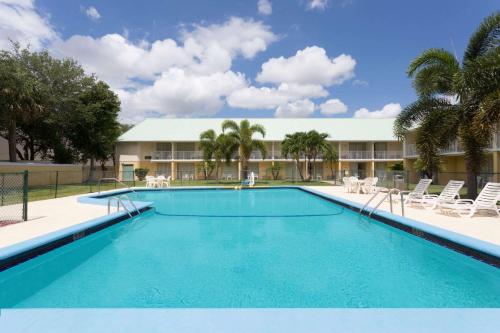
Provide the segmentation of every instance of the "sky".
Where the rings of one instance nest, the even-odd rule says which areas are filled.
[[[181,0],[144,0],[140,1],[122,0],[79,1],[75,0],[0,0],[0,49],[9,49],[11,39],[35,50],[47,49],[56,57],[73,57],[89,72],[108,83],[121,99],[120,121],[134,123],[148,117],[336,117],[381,118],[393,117],[416,98],[409,79],[405,74],[410,61],[426,49],[436,47],[451,50],[460,59],[471,35],[485,17],[499,9],[499,2],[490,0],[421,0],[417,1],[385,0]]]

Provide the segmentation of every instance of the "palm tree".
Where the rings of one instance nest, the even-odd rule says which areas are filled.
[[[332,177],[335,181],[335,165],[338,163],[339,159],[338,154],[336,150],[333,146],[328,145],[324,148],[326,148],[323,152],[323,159],[329,166],[331,171]]]
[[[310,130],[312,131],[307,132],[305,139],[305,154],[308,161],[307,163],[308,167],[307,169],[308,171],[307,177],[309,181],[312,175],[310,171],[314,168],[313,172],[315,173],[316,160],[319,154],[321,154],[328,148],[328,144],[326,139],[329,135],[325,133],[319,133],[314,130]]]
[[[471,37],[461,63],[457,60],[453,54],[443,49],[428,49],[410,63],[407,73],[412,80],[419,99],[405,108],[397,118],[395,125],[395,134],[402,139],[410,129],[416,126],[416,143],[420,158],[419,162],[428,173],[436,171],[439,166],[439,149],[445,147],[453,140],[458,138],[464,147],[467,175],[468,198],[477,197],[477,176],[481,170],[484,151],[488,146],[495,129],[500,119],[500,12],[497,12],[485,19]]]
[[[205,131],[200,134],[200,147],[202,151],[203,155],[203,167],[202,167],[204,175],[205,181],[209,178],[215,166],[213,162],[214,153],[216,149],[217,141],[217,136],[214,130],[210,129]]]
[[[302,169],[300,165],[300,158],[304,155],[306,147],[306,141],[307,133],[303,132],[296,132],[292,134],[287,134],[281,145],[282,155],[286,158],[290,157],[296,161],[297,166],[299,174],[302,180],[304,180],[304,176],[302,172]]]
[[[232,156],[238,149],[238,143],[231,137],[225,134],[221,134],[217,135],[215,131],[210,129],[200,133],[200,146],[203,152],[203,157],[204,165],[203,169],[205,174],[205,179],[209,179],[208,178],[215,167],[216,179],[219,180],[220,170],[223,163],[230,164],[231,162]]]
[[[256,124],[251,125],[249,121],[246,119],[237,124],[234,120],[225,120],[222,124],[222,130],[224,134],[227,129],[231,130],[226,134],[238,143],[239,148],[240,160],[242,164],[243,172],[243,178],[247,178],[248,174],[248,161],[250,158],[252,151],[257,150],[261,152],[263,160],[266,157],[267,150],[263,142],[254,138],[254,134],[258,133],[265,137],[265,130],[262,125]]]

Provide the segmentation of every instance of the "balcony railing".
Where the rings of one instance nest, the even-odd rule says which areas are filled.
[[[201,160],[203,156],[202,151],[176,151],[172,153],[171,151],[155,151],[151,153],[151,159],[154,160],[174,160],[172,159],[179,160]]]
[[[341,151],[340,158],[343,159],[372,159],[372,152],[370,151]]]
[[[401,151],[375,151],[374,154],[374,158],[377,159],[393,159],[391,160],[398,159],[402,159],[403,157],[403,152]]]
[[[460,143],[456,141],[454,142],[453,142],[445,148],[444,149],[440,149],[440,153],[443,154],[450,154],[459,153],[463,153],[463,149]]]
[[[151,154],[151,159],[154,160],[172,160],[172,152],[170,151],[153,151]]]
[[[405,156],[408,157],[413,157],[418,156],[417,150],[416,148],[416,144],[406,144],[405,147]]]

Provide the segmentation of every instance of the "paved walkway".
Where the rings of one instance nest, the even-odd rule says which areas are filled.
[[[28,209],[28,221],[0,227],[0,248],[11,245],[40,236],[78,224],[107,214],[107,207],[102,205],[86,204],[77,202],[78,196],[70,196],[68,197],[31,202],[30,201]]]
[[[493,244],[500,245],[500,218],[495,215],[484,216],[476,215],[472,218],[462,217],[452,213],[444,213],[439,210],[433,210],[427,209],[417,206],[405,206],[405,217],[427,224],[467,236],[482,240]],[[334,196],[343,198],[357,203],[364,204],[368,201],[371,195],[366,194],[346,193],[343,186],[311,186],[308,188]],[[401,215],[401,207],[399,201],[393,205],[394,214]],[[390,212],[389,202],[385,202],[378,208]],[[382,199],[383,194],[379,194],[379,199],[373,200],[370,206],[375,206],[377,202]]]

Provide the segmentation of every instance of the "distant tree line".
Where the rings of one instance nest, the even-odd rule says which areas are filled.
[[[92,170],[96,162],[103,162],[112,157],[116,140],[124,128],[118,122],[118,114],[120,110],[120,102],[117,95],[110,90],[109,86],[92,75],[87,75],[79,64],[73,58],[58,59],[53,57],[46,51],[34,52],[27,48],[23,49],[14,43],[11,51],[0,51],[0,136],[9,141],[9,161],[45,159],[60,163],[90,162]]]

